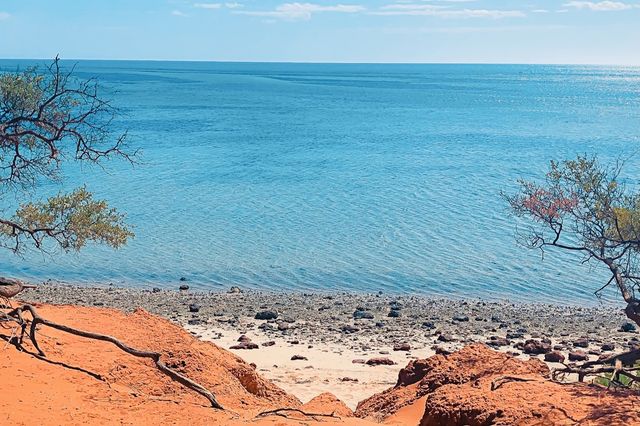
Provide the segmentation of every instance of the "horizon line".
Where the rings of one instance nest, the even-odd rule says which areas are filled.
[[[60,61],[91,61],[106,62],[110,61],[115,62],[157,62],[202,63],[227,63],[250,64],[269,64],[332,65],[530,65],[553,66],[586,66],[619,67],[640,67],[640,63],[633,64],[629,63],[624,64],[620,63],[598,63],[576,62],[563,63],[561,62],[448,62],[444,61],[420,62],[409,62],[395,61],[383,62],[361,61],[306,61],[284,60],[225,60],[203,59],[137,59],[119,58],[115,59],[111,58],[68,58],[60,57]],[[54,57],[44,57],[40,58],[30,57],[14,57],[10,58],[0,57],[0,61],[17,61],[21,60],[32,61],[49,61],[54,59]]]

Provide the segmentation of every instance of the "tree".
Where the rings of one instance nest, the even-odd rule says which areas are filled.
[[[69,72],[62,71],[58,57],[41,73],[36,67],[20,72],[0,74],[0,196],[6,200],[8,194],[31,199],[40,182],[60,180],[62,164],[68,160],[101,164],[104,159],[119,157],[131,161],[133,157],[124,150],[126,133],[114,136],[110,128],[119,111],[100,96],[96,80],[78,80]],[[47,240],[65,251],[78,251],[89,242],[103,243],[116,248],[122,247],[133,234],[124,221],[124,215],[109,206],[106,201],[94,199],[92,194],[83,186],[71,192],[51,197],[44,201],[28,201],[21,204],[12,217],[0,217],[0,245],[21,254],[29,244],[40,250],[47,250]]]
[[[73,160],[100,164],[105,158],[121,157],[131,161],[133,157],[123,150],[127,133],[113,137],[111,127],[118,110],[98,95],[98,86],[95,80],[81,81],[73,78],[71,72],[63,72],[58,57],[42,74],[35,67],[24,72],[0,74],[0,194],[20,192],[30,197],[43,179],[59,180],[62,162]],[[27,202],[20,205],[13,217],[0,219],[0,244],[20,254],[29,242],[39,250],[47,250],[45,245],[49,240],[65,251],[78,251],[89,242],[103,243],[116,248],[122,247],[133,234],[124,221],[124,215],[109,207],[106,201],[96,200],[84,186],[66,194],[60,194],[41,202]],[[42,318],[34,306],[27,304],[5,312],[0,310],[0,322],[17,324],[18,331],[5,339],[24,351],[23,338],[28,336],[39,357],[46,357],[37,341],[37,326],[48,327],[84,338],[108,342],[133,356],[152,359],[159,370],[181,384],[206,397],[213,408],[224,409],[210,391],[162,362],[160,353],[136,349],[111,336],[77,329]],[[11,295],[24,287],[20,281],[1,279],[0,285],[16,286]],[[31,321],[24,317],[27,313],[31,315]]]
[[[628,318],[640,325],[640,302],[636,296],[640,280],[640,192],[627,187],[620,177],[623,161],[610,166],[604,166],[594,157],[579,156],[574,160],[552,163],[543,183],[539,183],[523,180],[519,180],[519,191],[513,195],[505,195],[513,213],[519,217],[528,219],[530,226],[520,237],[525,246],[540,250],[544,253],[547,248],[555,248],[582,254],[582,263],[595,262],[601,264],[610,274],[610,279],[595,292],[597,296],[607,287],[614,285],[626,304],[625,312]]]

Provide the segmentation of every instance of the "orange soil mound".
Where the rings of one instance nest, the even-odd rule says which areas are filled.
[[[615,394],[607,390],[584,384],[561,385],[548,381],[541,377],[529,376],[536,381],[526,382],[509,382],[491,392],[491,383],[495,376],[489,376],[472,383],[460,385],[447,385],[438,389],[428,397],[423,418],[419,426],[448,426],[467,425],[471,426],[506,425],[607,425],[640,425],[640,414],[637,409],[640,399],[638,393],[623,392],[619,391]]]
[[[640,403],[640,394],[632,392],[611,392],[601,388],[584,384],[561,385],[547,380],[548,367],[539,360],[520,361],[508,355],[494,351],[481,344],[473,344],[448,356],[437,355],[428,359],[412,361],[400,372],[397,385],[360,403],[356,411],[357,416],[384,420],[389,424],[397,424],[397,417],[405,413],[414,413],[422,407],[421,426],[556,425],[580,424],[597,425],[625,425],[640,424],[640,413],[635,409]]]
[[[427,359],[410,361],[407,367],[400,371],[398,381],[395,387],[371,397],[359,403],[355,413],[357,417],[383,419],[446,384],[462,384],[484,376],[504,374],[517,375],[537,373],[544,374],[549,372],[548,366],[539,360],[520,361],[506,354],[494,351],[481,344],[472,344],[448,356],[436,355]]]
[[[47,355],[46,361],[39,359],[31,353],[20,352],[13,346],[5,346],[0,352],[0,382],[5,390],[10,389],[11,397],[0,398],[0,424],[213,424],[221,424],[240,417],[250,418],[261,411],[277,407],[297,407],[302,405],[297,399],[258,375],[252,367],[234,355],[210,343],[200,342],[180,327],[140,309],[131,314],[109,309],[41,305],[37,307],[42,316],[53,321],[84,330],[111,335],[136,348],[162,352],[165,363],[211,390],[228,412],[213,411],[206,399],[177,383],[156,369],[151,360],[137,358],[125,353],[110,343],[84,339],[41,326],[38,336],[41,347]],[[0,329],[0,335],[6,339],[12,331],[5,322]],[[30,344],[24,344],[29,351],[33,350]],[[242,417],[231,412],[243,412]]]
[[[301,407],[305,412],[312,413],[332,414],[343,418],[354,417],[353,411],[334,395],[330,393],[326,392],[315,397]]]

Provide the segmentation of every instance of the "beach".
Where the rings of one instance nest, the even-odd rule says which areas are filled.
[[[595,360],[600,354],[620,351],[639,343],[637,331],[620,331],[627,321],[622,311],[611,306],[586,307],[500,301],[462,300],[381,294],[323,293],[267,293],[231,287],[224,292],[122,288],[113,286],[94,287],[53,284],[43,284],[20,295],[23,300],[43,303],[115,308],[128,312],[140,307],[182,326],[199,339],[213,342],[255,365],[259,373],[304,402],[323,392],[331,392],[353,409],[362,400],[395,384],[400,370],[411,360],[456,350],[474,342],[488,343],[498,351],[514,353],[520,359],[543,358],[542,354],[524,354],[523,345],[530,339],[547,343],[552,349],[566,357],[572,352],[581,352]],[[368,365],[367,361],[378,358],[391,365]],[[229,349],[244,342],[256,349]]]

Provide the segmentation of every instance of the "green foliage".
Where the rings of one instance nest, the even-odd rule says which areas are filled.
[[[126,135],[111,135],[111,123],[118,113],[109,103],[98,96],[98,86],[94,80],[83,81],[73,78],[71,74],[62,72],[58,58],[43,72],[34,67],[22,72],[0,74],[0,193],[32,194],[42,179],[58,179],[62,162],[70,160],[97,162],[104,158],[118,156],[130,160],[129,154],[122,150]],[[45,201],[24,203],[11,218],[0,218],[0,244],[21,253],[29,242],[40,250],[46,250],[48,241],[54,241],[63,251],[78,251],[90,242],[102,243],[118,249],[134,235],[125,223],[123,216],[102,200],[94,200],[92,194],[83,187],[67,194],[60,194]]]
[[[579,156],[574,160],[552,162],[543,182],[519,181],[520,189],[515,195],[504,195],[516,217],[528,219],[529,225],[525,232],[521,232],[520,240],[525,246],[542,250],[553,247],[580,253],[584,256],[583,263],[594,260],[604,263],[612,274],[612,278],[603,288],[612,283],[616,284],[624,299],[629,303],[633,302],[634,308],[627,313],[636,321],[634,292],[640,283],[640,267],[637,256],[640,249],[640,193],[625,186],[619,177],[622,169],[621,162],[609,167],[601,165],[596,158]]]

